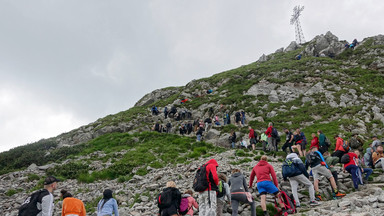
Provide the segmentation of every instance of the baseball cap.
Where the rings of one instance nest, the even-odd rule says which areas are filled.
[[[46,178],[44,182],[44,185],[49,185],[55,182],[60,182],[60,180],[53,176],[50,176]]]

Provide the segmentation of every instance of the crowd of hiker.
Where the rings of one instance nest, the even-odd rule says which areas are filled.
[[[52,216],[54,211],[54,198],[53,193],[57,188],[60,180],[53,176],[48,176],[44,181],[43,185],[44,185],[43,189],[38,190],[27,197],[19,208],[18,216]],[[60,192],[60,198],[62,201],[62,205],[61,216],[86,216],[86,209],[84,203],[80,199],[74,198],[72,194],[63,188]],[[111,189],[106,189],[103,193],[103,198],[98,202],[97,207],[97,216],[110,216],[114,215],[117,216],[119,215],[117,202],[113,197],[113,193]]]

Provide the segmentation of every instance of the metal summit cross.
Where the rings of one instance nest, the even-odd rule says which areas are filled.
[[[290,23],[291,25],[295,25],[296,42],[299,44],[305,43],[306,42],[304,37],[303,33],[299,19],[300,16],[302,11],[304,10],[304,6],[302,6],[298,5],[300,6],[295,6],[293,10],[293,14],[291,18]]]

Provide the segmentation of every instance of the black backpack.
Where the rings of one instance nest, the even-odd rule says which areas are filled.
[[[164,190],[163,192],[159,194],[157,201],[158,201],[158,205],[159,209],[165,209],[171,206],[172,204],[172,195],[173,195],[171,190]]]
[[[345,154],[341,157],[340,161],[341,163],[346,164],[350,162],[350,156],[347,154]]]
[[[209,188],[209,184],[206,173],[206,168],[207,164],[203,164],[197,171],[193,182],[193,187],[194,191],[198,192],[202,192]]]
[[[277,138],[279,136],[278,133],[277,129],[273,127],[272,130],[271,136],[274,138]]]
[[[48,190],[44,189],[43,189],[33,193],[25,199],[23,203],[20,207],[19,209],[18,216],[35,216],[42,211],[37,208],[37,203],[41,203],[43,197],[50,194]]]

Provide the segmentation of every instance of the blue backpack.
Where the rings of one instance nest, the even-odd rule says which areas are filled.
[[[285,177],[291,177],[296,176],[302,174],[301,170],[299,169],[291,158],[289,158],[285,160],[282,167],[282,175]]]

